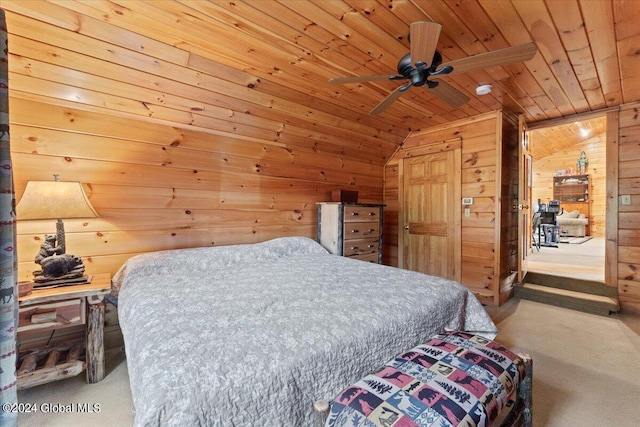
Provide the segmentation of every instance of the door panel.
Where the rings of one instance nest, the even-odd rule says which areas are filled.
[[[403,188],[404,196],[404,224],[403,267],[407,269],[456,280],[460,280],[459,254],[455,253],[459,250],[459,193],[459,163],[455,157],[460,155],[458,149],[439,153],[405,159],[403,164],[404,176]]]
[[[518,194],[519,212],[518,231],[519,229],[518,248],[518,283],[522,282],[527,272],[526,267],[526,258],[531,253],[532,237],[532,209],[528,209],[531,205],[532,181],[532,158],[529,149],[529,139],[527,126],[522,116],[519,116],[519,189]]]

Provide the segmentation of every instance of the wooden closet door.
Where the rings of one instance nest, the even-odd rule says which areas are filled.
[[[403,268],[460,281],[460,172],[460,150],[452,150],[443,152],[405,159],[403,166],[404,233],[403,258]]]

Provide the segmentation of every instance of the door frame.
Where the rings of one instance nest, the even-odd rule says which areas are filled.
[[[605,139],[606,153],[606,167],[605,236],[605,262],[604,267],[605,271],[604,278],[605,285],[618,288],[618,205],[619,193],[618,189],[619,163],[619,106],[600,110],[557,119],[552,119],[528,124],[523,121],[528,131],[547,127],[551,127],[599,117],[606,117],[606,135]],[[527,231],[520,228],[519,239],[523,237]]]

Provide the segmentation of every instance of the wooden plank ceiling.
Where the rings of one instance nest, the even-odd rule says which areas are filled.
[[[577,145],[585,141],[598,137],[603,139],[606,132],[606,117],[605,116],[573,122],[556,126],[550,126],[535,130],[532,134],[530,151],[534,160],[540,160],[566,150],[570,150]]]
[[[226,111],[227,117],[208,117],[237,123],[247,135],[250,127],[256,130],[255,138],[282,141],[288,132],[287,126],[305,131],[289,138],[340,138],[346,150],[369,152],[368,158],[379,165],[385,162],[409,132],[502,108],[522,113],[529,123],[610,107],[640,99],[640,1],[576,0],[361,0],[149,1],[59,0],[48,3],[50,8],[9,1],[11,9],[19,13],[24,6],[36,18],[131,50],[157,59],[158,74],[180,81],[190,80],[203,91],[188,112],[195,114],[219,110]],[[379,116],[367,114],[400,83],[388,80],[342,85],[329,85],[329,78],[378,74],[396,74],[397,60],[409,51],[407,36],[411,22],[422,20],[434,21],[443,25],[437,46],[444,62],[533,41],[539,46],[536,55],[529,62],[440,77],[471,98],[463,107],[453,108],[421,87],[413,87]],[[126,67],[152,69],[154,64],[136,64],[136,56],[119,50],[111,53]],[[162,95],[155,100],[146,100],[143,106],[153,112],[171,107]],[[492,84],[493,93],[478,97],[474,89],[480,84]],[[191,74],[171,75],[172,66],[187,67]],[[129,81],[112,74],[111,79]],[[122,31],[107,31],[113,25]]]

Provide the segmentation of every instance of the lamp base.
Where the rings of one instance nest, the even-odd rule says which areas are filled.
[[[85,268],[81,258],[68,254],[50,256],[42,259],[40,263],[42,270],[33,272],[34,276],[34,287],[49,286],[60,286],[74,284],[87,283],[87,279],[84,274]]]

